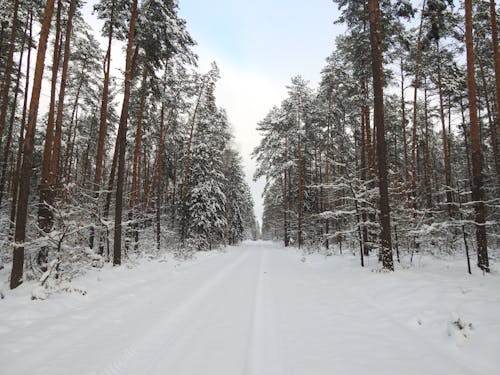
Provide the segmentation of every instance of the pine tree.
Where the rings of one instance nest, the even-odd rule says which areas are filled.
[[[20,186],[17,209],[15,237],[16,244],[14,248],[13,263],[10,282],[10,288],[14,289],[22,283],[24,262],[24,242],[26,238],[26,230],[30,181],[33,159],[32,161],[35,132],[44,66],[44,62],[54,5],[54,0],[47,0],[45,7],[41,31],[39,39],[33,85],[31,97],[27,129],[23,149],[23,160],[21,169]]]
[[[470,134],[472,145],[472,166],[473,170],[472,191],[472,200],[474,201],[476,228],[476,233],[478,261],[478,267],[486,272],[490,272],[489,265],[486,230],[485,226],[486,216],[486,208],[484,202],[484,196],[481,140],[479,124],[477,114],[477,96],[475,76],[474,52],[472,22],[472,0],[465,0],[465,21],[466,31],[465,36],[467,55],[467,79],[469,99]]]

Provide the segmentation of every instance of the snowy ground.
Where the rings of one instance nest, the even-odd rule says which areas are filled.
[[[6,298],[0,301],[0,373],[5,375],[26,374],[92,374],[99,375],[128,374],[217,375],[260,374],[279,375],[386,374],[423,375],[500,374],[500,277],[497,272],[483,277],[477,270],[472,277],[465,273],[463,261],[437,261],[430,258],[415,258],[413,267],[400,269],[394,274],[374,272],[376,259],[369,259],[369,267],[361,269],[352,255],[325,257],[317,255],[304,258],[297,250],[284,250],[274,243],[248,242],[225,253],[203,254],[196,260],[181,263],[171,260],[165,263],[143,261],[137,268],[104,269],[90,272],[84,277],[73,282],[73,287],[88,291],[86,295],[64,292],[51,295],[47,301],[30,301],[31,285],[25,285],[14,291],[4,291]]]

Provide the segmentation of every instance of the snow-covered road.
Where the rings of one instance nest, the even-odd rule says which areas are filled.
[[[274,243],[248,242],[223,254],[207,255],[195,261],[179,264],[150,262],[135,269],[105,270],[88,276],[85,285],[90,292],[85,296],[58,294],[45,301],[29,301],[22,291],[14,292],[0,303],[0,373],[5,375],[26,374],[65,375],[69,374],[120,375],[130,374],[195,375],[257,375],[410,374],[482,374],[500,374],[500,317],[499,276],[477,276],[469,278],[451,268],[448,275],[431,267],[401,271],[391,275],[361,270],[352,256],[326,258],[319,256],[304,258],[294,250],[286,251]],[[467,326],[461,330],[452,322],[459,318]]]

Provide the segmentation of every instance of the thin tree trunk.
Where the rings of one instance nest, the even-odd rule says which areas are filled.
[[[430,139],[429,132],[428,100],[427,89],[427,83],[425,80],[424,95],[424,109],[425,123],[424,146],[424,179],[426,194],[427,207],[428,209],[432,208],[432,189],[430,173],[431,173],[430,160],[429,137]]]
[[[303,238],[302,228],[303,218],[304,192],[304,167],[302,157],[301,133],[301,120],[300,111],[301,110],[297,109],[297,163],[298,193],[297,197],[298,231],[298,246],[300,250],[302,244]]]
[[[79,83],[77,89],[74,102],[72,108],[70,122],[69,126],[67,130],[67,135],[68,143],[66,148],[65,157],[65,164],[63,169],[64,173],[64,179],[68,182],[70,182],[71,164],[74,146],[74,142],[72,139],[76,129],[75,118],[79,102],[79,99],[83,83],[84,66],[82,66]]]
[[[491,146],[493,154],[493,158],[495,166],[496,178],[498,189],[500,189],[500,154],[498,140],[498,136],[495,121],[494,123],[489,94],[488,86],[484,69],[484,65],[482,60],[478,55],[478,61],[483,87],[485,101],[487,112],[489,128]]]
[[[370,123],[370,112],[368,104],[369,97],[368,96],[368,91],[366,85],[366,78],[362,78],[361,85],[362,96],[364,101],[362,109],[364,114],[365,137],[363,141],[367,155],[367,161],[368,175],[372,177],[375,165],[375,158],[371,136]]]
[[[141,85],[141,93],[139,109],[137,119],[137,126],[136,130],[133,160],[132,182],[129,205],[133,216],[140,200],[140,162],[141,164],[140,158],[142,146],[142,131],[143,115],[145,106],[147,89],[146,86],[148,72],[146,65],[143,70]],[[138,247],[138,225],[136,221],[132,224],[135,241],[135,247]]]
[[[21,165],[22,161],[22,155],[24,139],[24,134],[26,122],[28,101],[28,95],[30,82],[31,62],[31,46],[33,23],[33,14],[30,10],[29,17],[29,27],[28,50],[26,66],[24,94],[22,117],[20,125],[20,132],[19,136],[15,169],[12,181],[12,200],[10,216],[9,235],[10,240],[12,237],[15,221],[17,208],[18,191]]]
[[[444,108],[443,99],[442,83],[441,60],[440,53],[439,44],[440,43],[436,42],[437,54],[437,71],[439,103],[439,111],[442,128],[442,136],[443,150],[445,173],[446,196],[448,216],[451,218],[452,214],[452,206],[453,200],[452,196],[451,167],[448,143],[448,137],[446,129]]]
[[[406,128],[406,109],[404,91],[405,91],[404,82],[405,84],[404,76],[403,61],[403,57],[401,57],[400,65],[401,69],[400,74],[401,72],[401,99],[402,121],[402,125],[401,123],[402,129],[403,154],[404,166],[404,172],[405,190],[409,191],[408,190],[409,183],[410,177],[409,179],[408,156],[408,150]]]
[[[137,14],[137,6],[138,0],[133,0],[130,22],[129,34],[126,55],[125,84],[122,108],[119,125],[119,138],[117,141],[119,149],[116,198],[113,253],[113,265],[121,265],[121,248],[122,226],[123,196],[123,191],[125,168],[125,161],[127,121],[129,106],[131,87],[133,75],[133,58],[132,53],[135,34],[135,29]]]
[[[0,56],[2,56],[3,48],[3,44],[4,34],[5,30],[8,25],[8,21],[4,20],[1,22],[0,31]]]
[[[288,221],[287,223],[287,174],[285,169],[284,174],[282,178],[282,195],[283,217],[283,227],[284,243],[285,247],[289,247]]]
[[[416,198],[417,176],[417,130],[418,126],[417,119],[417,113],[418,109],[417,102],[417,97],[419,85],[420,60],[421,56],[422,34],[424,14],[425,9],[426,1],[424,0],[422,6],[421,16],[419,30],[417,38],[417,42],[415,58],[415,75],[414,84],[413,107],[413,116],[412,149],[412,197],[413,199],[412,204],[413,208],[416,208]]]
[[[96,167],[94,183],[97,192],[99,191],[102,180],[103,169],[104,151],[107,127],[108,98],[109,98],[110,68],[113,32],[115,5],[115,0],[113,0],[112,3],[110,26],[108,36],[108,43],[104,66],[104,76],[103,89],[101,103],[99,129],[98,144],[96,160]]]
[[[493,54],[494,58],[495,74],[496,93],[497,123],[497,132],[500,133],[500,56],[498,34],[498,29],[496,13],[496,7],[495,0],[490,0],[490,17],[492,33]]]
[[[17,214],[16,219],[15,242],[13,254],[13,263],[10,282],[10,288],[14,289],[22,283],[24,262],[24,242],[26,238],[26,225],[27,221],[29,192],[33,160],[33,151],[35,132],[39,103],[44,67],[44,62],[54,5],[54,0],[47,0],[44,13],[37,52],[36,65],[28,119],[27,131],[23,149],[24,151],[21,172],[20,185]]]
[[[98,199],[102,186],[102,182],[104,158],[104,152],[107,129],[108,100],[109,96],[110,71],[111,53],[112,45],[115,8],[115,0],[112,0],[111,9],[111,16],[109,21],[108,42],[107,50],[103,66],[104,66],[104,73],[103,90],[101,100],[99,131],[97,147],[96,164],[94,182],[96,205],[99,205]],[[95,226],[90,226],[89,247],[93,248],[94,244],[95,230]],[[103,253],[102,243],[99,248],[99,255]]]
[[[325,193],[325,201],[324,203],[326,211],[330,211],[331,207],[330,196],[330,179],[331,141],[331,135],[333,108],[333,93],[330,93],[328,97],[328,105],[327,128],[326,153],[325,168],[325,180],[326,184]],[[329,223],[330,219],[326,217],[325,222],[325,230],[326,238],[325,245],[328,250],[330,242],[329,237]]]
[[[467,56],[467,74],[469,105],[470,127],[470,134],[472,145],[472,168],[473,172],[472,187],[472,200],[474,201],[476,228],[476,232],[478,263],[478,267],[486,272],[490,271],[489,265],[486,230],[485,226],[486,216],[486,208],[484,202],[484,198],[482,168],[482,161],[481,138],[477,109],[477,93],[475,77],[473,36],[472,21],[472,0],[465,0],[465,17],[466,31],[465,35]]]
[[[21,70],[23,62],[24,50],[27,34],[28,22],[24,30],[21,46],[18,67],[17,66],[16,81],[15,86],[14,97],[11,108],[11,112],[9,122],[9,126],[6,140],[4,148],[3,162],[1,175],[0,180],[0,206],[3,199],[6,176],[7,166],[9,162],[9,157],[11,154],[11,149],[12,135],[17,105],[21,75]]]
[[[464,139],[464,144],[466,152],[467,170],[467,178],[469,182],[469,188],[472,189],[472,178],[471,155],[472,155],[470,147],[469,138],[469,133],[466,127],[465,108],[465,106],[463,102],[463,98],[461,96],[460,101],[461,109],[462,123],[461,123]]]
[[[360,144],[360,168],[361,170],[360,174],[362,183],[365,183],[367,178],[367,171],[368,169],[366,159],[366,138],[365,134],[366,130],[366,119],[364,107],[361,109]],[[370,251],[370,246],[368,246],[368,228],[364,224],[367,220],[367,215],[365,209],[365,204],[363,201],[360,208],[361,210],[362,232],[363,250],[365,256],[368,256]]]
[[[383,81],[382,38],[380,9],[378,0],[369,0],[370,20],[370,36],[372,55],[373,88],[374,94],[374,117],[375,127],[377,134],[377,153],[380,200],[380,214],[381,234],[382,260],[384,269],[390,270],[394,270],[391,240],[390,213],[387,176],[388,172],[387,161],[387,154],[385,138],[384,115]]]
[[[60,167],[60,160],[62,137],[62,127],[65,95],[71,50],[71,38],[73,23],[73,19],[76,8],[76,0],[71,0],[66,27],[65,34],[64,55],[59,92],[55,131],[52,157],[51,160],[51,185],[57,187],[60,183],[61,176],[60,175],[61,168]]]
[[[38,225],[40,229],[46,233],[51,231],[53,222],[52,211],[50,207],[53,195],[51,191],[50,180],[51,180],[50,173],[51,173],[50,162],[52,155],[52,150],[54,133],[55,117],[55,107],[57,79],[59,69],[60,57],[61,19],[62,5],[62,1],[58,0],[57,5],[56,23],[54,48],[53,52],[50,99],[47,126],[45,132],[45,138],[41,172],[40,188],[39,192],[40,196],[40,200],[38,208]],[[38,251],[37,262],[43,272],[47,271],[47,262],[48,250],[47,246],[44,246]]]
[[[165,133],[164,126],[165,128],[164,119],[164,105],[163,102],[161,106],[160,119],[160,137],[158,154],[157,158],[156,169],[154,173],[155,176],[158,181],[157,183],[156,190],[157,195],[156,202],[156,234],[157,250],[160,250],[161,244],[161,208],[163,181],[163,163],[164,141]]]
[[[146,204],[146,207],[151,207],[151,203],[153,194],[157,191],[157,184],[161,183],[160,179],[163,172],[158,169],[163,167],[163,157],[165,142],[166,135],[167,135],[172,121],[174,116],[174,107],[170,111],[165,123],[164,108],[163,102],[162,104],[160,115],[160,137],[158,145],[158,151],[155,160],[153,168],[153,174],[150,185],[147,180],[148,186],[149,194],[146,194],[145,200]]]
[[[3,134],[6,120],[7,116],[9,100],[10,96],[10,87],[12,75],[13,62],[13,58],[15,49],[16,41],[17,28],[18,18],[19,0],[14,0],[14,5],[13,10],[11,30],[9,42],[9,50],[4,72],[3,86],[2,93],[2,100],[0,110],[0,145],[2,142]]]

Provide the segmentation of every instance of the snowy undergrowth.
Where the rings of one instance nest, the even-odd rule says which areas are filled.
[[[183,269],[225,252],[221,249],[210,252],[201,252],[187,255],[180,250],[158,254],[144,254],[138,257],[132,254],[126,257],[120,267],[114,267],[111,262],[104,262],[102,257],[96,255],[93,268],[90,264],[83,265],[76,277],[65,280],[54,280],[52,274],[47,282],[42,285],[43,275],[41,279],[26,280],[23,284],[14,290],[9,290],[9,279],[11,267],[8,266],[0,270],[0,299],[0,304],[9,308],[3,312],[13,312],[13,317],[17,315],[16,311],[23,309],[28,316],[28,320],[34,319],[40,309],[48,313],[57,311],[63,308],[77,308],[100,298],[127,290],[132,290],[137,284],[151,279],[152,274],[161,277],[166,273],[174,274]],[[9,315],[3,314],[0,308],[0,322]],[[0,325],[0,333],[7,330]]]

